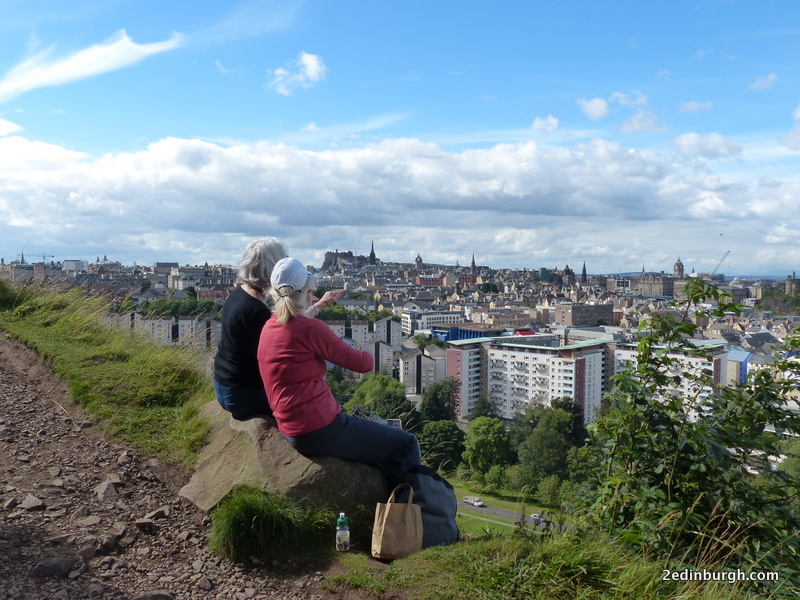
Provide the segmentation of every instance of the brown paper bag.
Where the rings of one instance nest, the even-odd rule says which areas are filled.
[[[413,490],[408,483],[401,483],[392,492],[387,503],[377,503],[372,538],[372,556],[381,559],[395,559],[405,557],[422,549],[423,531],[420,507],[413,504]],[[403,486],[409,486],[409,497],[407,503],[395,502],[395,493]]]

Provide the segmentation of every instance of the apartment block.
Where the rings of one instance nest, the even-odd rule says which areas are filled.
[[[446,351],[446,376],[455,378],[459,382],[457,406],[456,412],[458,418],[464,419],[469,417],[476,401],[485,388],[485,362],[482,357],[485,353],[484,344],[489,340],[486,338],[452,341]]]
[[[374,357],[374,372],[381,373],[391,374],[393,369],[394,357],[394,353],[392,347],[381,340],[374,339],[363,345],[361,349],[368,352]]]
[[[590,340],[560,347],[531,345],[494,337],[487,346],[487,369],[486,374],[487,392],[503,418],[509,419],[533,401],[549,405],[556,399],[569,398],[584,409],[584,422],[590,422],[598,417],[605,379],[605,340]]]
[[[432,357],[425,354],[418,350],[400,355],[399,377],[400,381],[405,385],[407,395],[420,395],[424,394],[425,390],[436,382],[436,360]]]
[[[374,333],[376,337],[387,344],[392,347],[395,352],[400,352],[402,349],[402,324],[389,316],[374,323]]]
[[[674,376],[674,383],[669,390],[689,398],[714,393],[714,387],[724,384],[729,380],[728,369],[734,367],[728,364],[728,354],[725,350],[725,342],[718,340],[709,340],[702,346],[709,356],[676,352],[668,352],[667,357],[674,359],[675,363],[667,373]],[[614,375],[621,375],[630,367],[634,369],[638,366],[637,348],[634,344],[618,345],[614,350]],[[695,380],[686,377],[686,373],[707,378],[708,384],[704,386]]]
[[[368,340],[373,338],[369,330],[369,321],[352,321],[350,328],[351,332],[350,336],[356,347],[358,347],[366,343]]]

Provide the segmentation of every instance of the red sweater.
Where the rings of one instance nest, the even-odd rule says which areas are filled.
[[[280,325],[276,319],[276,315],[272,315],[263,328],[258,347],[258,358],[259,368],[274,416],[281,432],[288,436],[295,436],[314,431],[331,423],[341,410],[341,405],[337,402],[324,379],[327,372],[326,361],[347,369],[362,373],[372,370],[374,365],[373,357],[368,353],[354,349],[341,339],[323,322],[303,316],[293,318],[285,325]]]

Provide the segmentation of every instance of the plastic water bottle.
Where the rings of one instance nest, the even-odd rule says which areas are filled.
[[[350,534],[348,520],[346,517],[344,512],[342,512],[337,520],[336,535],[335,541],[336,551],[342,552],[350,550]]]

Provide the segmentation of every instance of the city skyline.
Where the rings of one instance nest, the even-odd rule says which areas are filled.
[[[689,277],[696,273],[702,275],[718,274],[728,280],[741,278],[783,279],[788,276],[795,277],[796,271],[775,274],[757,273],[727,273],[724,267],[728,255],[727,251],[714,268],[704,271],[685,264],[679,257],[670,265],[655,265],[652,269],[643,264],[641,269],[620,269],[613,271],[601,271],[593,270],[585,263],[545,265],[523,265],[515,267],[498,267],[479,261],[474,255],[463,261],[458,260],[453,263],[431,263],[418,254],[422,261],[421,270],[430,273],[450,272],[456,269],[469,270],[474,260],[479,273],[486,270],[493,271],[509,270],[526,271],[539,271],[543,269],[560,272],[568,268],[580,279],[585,268],[588,276],[608,276],[635,277],[641,273],[673,275],[677,261],[681,262],[685,277]],[[76,262],[76,260],[85,261],[87,265],[120,263],[124,268],[144,267],[148,268],[162,265],[174,264],[180,267],[200,267],[204,266],[236,268],[237,262],[219,262],[201,261],[194,263],[183,263],[172,260],[158,260],[152,263],[140,260],[122,261],[116,258],[112,252],[97,256],[93,259],[60,258],[49,255],[41,255],[23,256],[24,264],[31,265],[44,262],[46,265]],[[370,259],[369,252],[363,253],[347,249],[328,250],[320,263],[304,262],[311,268],[325,270],[325,259],[337,253],[344,255],[352,254],[357,260],[363,260],[365,266]],[[394,265],[407,265],[413,269],[417,266],[417,261],[384,261],[376,254],[378,268]],[[4,257],[0,258],[7,267],[13,263]],[[364,268],[356,268],[360,273]]]
[[[366,254],[373,239],[383,261],[412,262],[418,253],[430,263],[463,264],[473,253],[494,268],[579,267],[585,261],[593,273],[669,270],[679,256],[689,271],[711,272],[729,250],[722,272],[784,277],[800,266],[800,101],[793,58],[800,46],[799,5],[782,1],[680,0],[661,7],[622,3],[608,6],[583,0],[565,6],[514,1],[502,4],[411,1],[404,3],[239,0],[232,3],[136,1],[59,3],[51,0],[35,3],[4,2],[0,39],[0,252],[8,263],[21,255],[91,260],[106,253],[121,261],[234,264],[247,242],[269,234],[284,239],[291,254],[310,264],[321,265],[325,252],[335,248]]]

